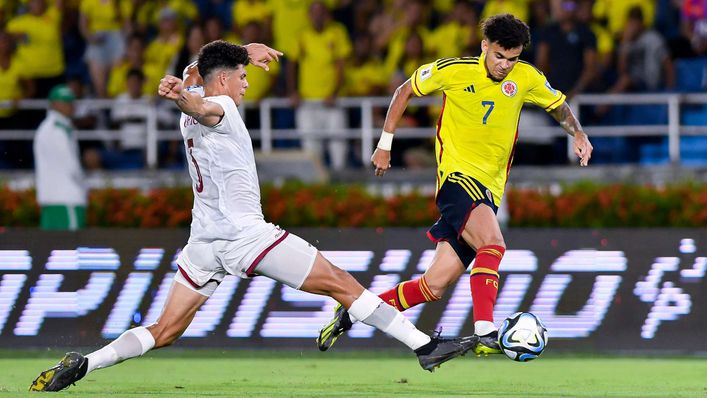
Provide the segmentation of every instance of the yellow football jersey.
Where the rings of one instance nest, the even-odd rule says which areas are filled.
[[[564,94],[552,88],[544,75],[532,65],[520,60],[502,82],[495,82],[488,77],[485,65],[485,53],[479,57],[444,58],[422,66],[413,73],[410,79],[414,93],[418,96],[430,94],[436,91],[443,91],[443,108],[437,124],[436,155],[438,166],[438,189],[450,173],[459,172],[475,178],[491,191],[496,205],[500,204],[518,136],[518,123],[523,103],[531,103],[550,111],[562,104],[566,98]]]

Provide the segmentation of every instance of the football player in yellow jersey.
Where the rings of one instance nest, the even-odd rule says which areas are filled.
[[[421,66],[393,95],[379,143],[371,159],[377,176],[382,176],[390,167],[390,156],[393,134],[411,98],[443,91],[443,109],[437,124],[436,139],[436,156],[438,164],[436,202],[442,217],[428,230],[428,237],[436,243],[436,252],[430,267],[420,279],[403,282],[379,296],[401,311],[425,302],[438,300],[471,264],[470,288],[472,292],[475,334],[481,338],[473,350],[478,356],[499,353],[497,330],[493,322],[493,313],[498,287],[498,268],[505,251],[505,244],[496,215],[503,193],[518,136],[518,121],[523,103],[532,103],[543,108],[554,117],[574,140],[574,149],[582,167],[587,165],[592,153],[592,146],[561,92],[552,88],[543,74],[532,65],[519,60],[519,56],[530,40],[528,25],[508,13],[490,17],[482,23],[483,39],[481,57],[447,58]],[[335,316],[321,331],[317,342],[320,350],[327,350],[355,321],[338,305]]]

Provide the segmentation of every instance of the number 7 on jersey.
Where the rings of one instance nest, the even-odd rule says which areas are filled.
[[[483,107],[489,107],[486,112],[483,118],[483,125],[487,124],[487,120],[494,108],[494,101],[482,101],[481,103]]]

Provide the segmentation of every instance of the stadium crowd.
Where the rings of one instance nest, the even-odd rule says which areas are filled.
[[[116,101],[108,112],[84,106],[74,108],[74,125],[80,129],[121,129],[120,141],[81,141],[81,151],[86,169],[144,168],[145,134],[145,108],[133,100],[156,102],[156,88],[165,72],[179,76],[185,66],[194,60],[201,45],[219,38],[238,43],[262,42],[286,53],[281,63],[272,64],[270,72],[249,66],[247,100],[258,101],[268,96],[288,97],[294,109],[274,112],[275,127],[297,127],[302,133],[301,146],[308,150],[325,153],[332,169],[341,169],[360,161],[344,139],[331,139],[325,152],[320,141],[305,134],[316,128],[333,130],[361,125],[359,112],[331,106],[342,96],[389,96],[417,67],[438,58],[479,55],[481,38],[477,23],[488,16],[509,11],[530,25],[533,42],[521,58],[535,64],[555,87],[571,97],[583,93],[698,91],[704,88],[704,76],[686,72],[695,65],[701,68],[707,55],[707,2],[703,0],[460,0],[323,0],[4,0],[0,8],[0,102],[32,98],[45,99],[56,84],[67,84],[79,99],[112,98]],[[3,141],[0,130],[0,168],[32,168],[31,146],[21,141]],[[406,139],[394,164],[425,167],[433,165],[431,142]],[[563,161],[564,142],[539,141],[532,151],[518,151],[516,163],[541,163]],[[44,114],[12,108],[0,108],[0,129],[36,129]],[[618,124],[627,118],[620,108],[600,106],[582,116],[593,123]],[[183,167],[182,149],[176,141],[160,146],[161,167]],[[410,109],[403,126],[432,126],[438,110]],[[166,128],[174,127],[167,107],[159,121]],[[646,108],[632,117],[645,119],[656,113]],[[248,118],[251,128],[258,128],[258,118]],[[684,66],[686,73],[675,73]],[[382,119],[384,109],[376,117]]]

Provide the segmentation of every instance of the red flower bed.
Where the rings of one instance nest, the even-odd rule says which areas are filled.
[[[563,187],[560,194],[554,195],[549,190],[507,189],[506,199],[510,217],[509,226],[527,227],[707,227],[707,184],[683,184],[660,188],[645,186],[580,183]],[[368,194],[363,187],[352,185],[307,185],[299,183],[288,183],[281,187],[264,186],[262,190],[263,212],[269,221],[287,227],[425,227],[431,225],[439,216],[432,197],[414,193],[397,195],[388,199]],[[192,192],[190,187],[158,189],[146,192],[135,189],[104,189],[92,191],[89,196],[88,225],[94,227],[133,227],[137,228],[186,227],[191,223]],[[34,191],[12,191],[5,187],[0,187],[0,226],[38,226],[39,214]]]

